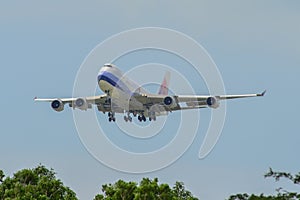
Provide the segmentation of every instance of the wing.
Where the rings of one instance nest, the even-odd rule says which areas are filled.
[[[39,102],[51,102],[55,100],[60,100],[64,103],[72,103],[76,101],[78,99],[82,97],[76,98],[39,98],[35,97],[34,100],[34,101]],[[107,99],[108,96],[106,95],[100,95],[96,96],[84,97],[88,103],[94,104],[103,103],[104,100]]]
[[[146,94],[140,95],[136,95],[134,98],[141,103],[147,108],[156,107],[156,109],[160,110],[161,111],[173,111],[177,110],[196,109],[209,107],[213,108],[217,108],[219,105],[219,101],[222,100],[241,98],[255,97],[260,96],[264,96],[265,92],[254,94],[231,95],[221,95],[217,96],[205,95],[176,95],[172,96],[160,95],[150,95]]]
[[[64,108],[64,104],[69,104],[69,106],[74,108],[78,108],[82,110],[86,110],[93,107],[92,106],[93,104],[98,106],[98,110],[101,111],[108,111],[111,109],[110,102],[110,98],[106,95],[100,95],[96,96],[85,97],[71,98],[39,98],[35,97],[33,101],[40,102],[51,102],[51,106],[54,110],[58,111],[62,111]]]
[[[234,95],[222,95],[218,97],[220,100],[230,99],[243,98],[251,97],[264,96],[266,92],[266,91],[265,89],[262,93],[254,94],[250,94]]]
[[[146,116],[159,115],[164,115],[171,111],[182,110],[205,108],[209,107],[212,108],[216,108],[219,106],[219,102],[222,100],[251,97],[264,96],[266,91],[258,94],[227,95],[212,96],[210,95],[177,95],[169,96],[161,94],[143,94],[135,93],[131,96],[129,108],[129,113],[141,113]],[[92,105],[96,105],[99,111],[104,112],[123,113],[125,109],[128,109],[128,107],[123,107],[112,102],[110,96],[106,95],[91,96],[89,97],[67,98],[33,98],[37,102],[51,102],[51,107],[56,111],[60,112],[60,111],[64,110],[65,103],[74,109],[77,108],[81,110],[86,110],[92,108]],[[110,119],[114,120],[113,115]]]

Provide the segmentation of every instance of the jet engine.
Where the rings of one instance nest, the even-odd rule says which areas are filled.
[[[167,107],[173,108],[177,106],[177,104],[175,98],[171,96],[166,96],[168,97],[165,97],[163,101],[164,105],[169,106]]]
[[[58,99],[55,100],[51,102],[51,106],[55,111],[59,112],[64,110],[64,105],[62,101]]]
[[[81,110],[86,110],[90,107],[89,106],[85,98],[77,98],[74,103],[74,107],[77,108],[79,108]]]
[[[208,97],[206,101],[207,105],[211,108],[218,108],[220,104],[218,99],[215,97]]]

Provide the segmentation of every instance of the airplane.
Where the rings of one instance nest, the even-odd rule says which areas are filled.
[[[104,65],[100,70],[97,77],[98,85],[105,94],[96,96],[69,98],[39,98],[35,97],[33,101],[40,102],[51,102],[51,106],[55,111],[59,112],[64,110],[64,105],[67,104],[74,109],[76,108],[82,110],[91,109],[93,104],[97,106],[98,111],[105,113],[107,112],[109,122],[116,122],[115,113],[123,113],[125,122],[131,122],[132,118],[131,114],[141,122],[149,119],[149,121],[156,121],[156,116],[166,115],[171,111],[206,108],[218,108],[222,100],[251,97],[264,96],[266,92],[266,90],[261,93],[253,94],[227,95],[220,95],[216,96],[206,95],[168,95],[168,87],[170,79],[170,73],[166,72],[163,81],[160,86],[158,94],[152,94],[148,92],[133,81],[128,78],[114,65],[109,63]]]

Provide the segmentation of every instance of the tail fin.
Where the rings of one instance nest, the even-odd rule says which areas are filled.
[[[166,95],[168,94],[168,90],[170,79],[170,73],[168,70],[165,74],[163,81],[160,86],[160,88],[158,92],[158,94]]]

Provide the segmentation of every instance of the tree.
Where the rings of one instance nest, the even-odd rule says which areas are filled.
[[[197,199],[192,196],[191,192],[190,192],[186,190],[185,189],[183,182],[176,182],[174,187],[173,188],[173,192],[176,200],[178,199],[179,200],[183,199],[186,200],[192,200]]]
[[[104,193],[106,197],[106,198],[102,195],[95,196],[99,199],[110,199],[118,200],[133,199],[134,197],[133,191],[134,192],[136,188],[136,183],[132,182],[129,182],[127,183],[122,180],[118,180],[115,184],[106,184],[102,186],[102,190]]]
[[[276,189],[277,193],[276,195],[270,195],[266,196],[263,194],[262,194],[258,196],[254,194],[250,195],[246,194],[247,193],[241,194],[231,195],[228,200],[299,200],[300,198],[300,193],[294,192],[290,192],[280,187],[281,188]],[[282,172],[274,172],[270,167],[268,174],[267,172],[264,176],[265,178],[269,178],[270,177],[275,179],[275,181],[279,181],[281,178],[285,178],[291,181],[295,184],[300,184],[300,171],[299,173],[295,175],[291,175],[290,173]]]
[[[171,199],[173,195],[169,185],[165,184],[158,185],[158,178],[156,178],[153,180],[152,180],[148,178],[143,178],[139,185],[136,189],[135,191],[134,198],[135,200],[144,199]]]
[[[5,176],[2,170],[0,170],[0,181],[2,184],[3,180],[3,179]]]
[[[168,184],[160,184],[157,178],[152,180],[148,178],[144,178],[140,181],[140,185],[134,182],[127,182],[120,180],[113,184],[106,184],[102,186],[102,192],[105,194],[99,194],[95,196],[94,200],[160,200],[170,200],[168,199],[175,200],[197,200],[197,198],[192,196],[191,192],[185,190],[184,184],[181,182],[176,182],[172,190]]]
[[[0,169],[0,199],[8,199],[6,200],[13,199],[24,200],[30,199],[47,200],[58,199],[73,200],[77,200],[76,195],[72,190],[67,187],[65,187],[61,181],[55,177],[55,173],[52,169],[48,170],[45,166],[39,165],[38,167],[31,169],[24,169],[17,172],[11,177],[6,177],[4,180],[4,173]]]

